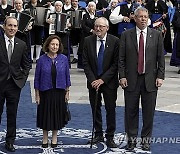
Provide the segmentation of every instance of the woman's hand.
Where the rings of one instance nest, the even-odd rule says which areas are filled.
[[[38,106],[40,103],[40,99],[39,90],[35,89],[35,100]]]
[[[65,102],[68,102],[69,100],[69,91],[71,90],[67,89],[66,91],[65,98]]]

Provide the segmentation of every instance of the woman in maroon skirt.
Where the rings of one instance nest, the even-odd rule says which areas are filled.
[[[43,50],[46,54],[43,55],[38,59],[35,74],[34,84],[35,92],[35,98],[38,105],[37,114],[37,127],[43,129],[43,136],[42,147],[47,149],[48,145],[48,131],[52,130],[52,136],[51,147],[53,148],[57,147],[57,134],[58,130],[63,128],[67,123],[65,120],[65,115],[67,108],[66,103],[69,99],[69,88],[71,84],[70,81],[69,65],[68,60],[66,56],[62,54],[63,48],[61,41],[59,37],[55,35],[50,35],[44,43]]]

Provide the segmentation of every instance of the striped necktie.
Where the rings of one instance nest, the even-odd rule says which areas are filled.
[[[143,31],[141,31],[139,41],[139,46],[138,61],[138,73],[141,74],[144,72],[144,42]]]
[[[9,41],[8,48],[8,58],[9,62],[10,62],[12,54],[12,40],[7,40]]]

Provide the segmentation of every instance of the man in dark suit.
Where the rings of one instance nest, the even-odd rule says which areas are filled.
[[[109,28],[109,24],[107,19],[103,17],[99,17],[101,18],[96,19],[94,29],[96,35],[92,35],[85,38],[84,42],[83,57],[83,61],[84,69],[87,79],[87,87],[89,90],[89,97],[93,116],[95,129],[95,136],[92,143],[103,142],[104,140],[102,126],[102,116],[101,114],[102,98],[101,94],[103,94],[106,112],[106,121],[107,127],[105,136],[107,140],[106,141],[107,146],[111,148],[117,147],[113,139],[116,126],[115,115],[116,101],[117,97],[118,79],[118,61],[119,39],[113,35],[107,34]],[[96,100],[96,93],[98,90],[97,103]]]
[[[18,104],[22,87],[24,86],[27,79],[30,68],[30,64],[28,59],[28,55],[27,48],[25,42],[24,42],[19,39],[15,37],[15,35],[18,29],[17,19],[13,17],[7,17],[4,22],[4,26],[3,27],[5,32],[3,36],[0,37],[0,91],[0,120],[1,122],[1,118],[5,101],[6,101],[7,123],[7,128],[5,148],[9,151],[14,153],[15,149],[13,145],[16,135],[16,119]]]
[[[161,87],[164,77],[165,69],[165,65],[163,44],[163,40],[162,36],[160,32],[153,29],[148,28],[147,25],[149,16],[148,14],[148,10],[142,7],[138,7],[135,12],[135,16],[136,28],[131,29],[126,31],[122,33],[120,45],[119,60],[119,66],[120,86],[124,89],[125,107],[125,130],[127,134],[128,139],[128,143],[126,148],[129,150],[133,150],[136,145],[136,141],[138,133],[139,105],[139,100],[141,97],[142,114],[143,120],[143,124],[141,134],[141,142],[143,150],[150,150],[150,144],[152,132],[154,111],[155,110],[157,93],[158,87]]]

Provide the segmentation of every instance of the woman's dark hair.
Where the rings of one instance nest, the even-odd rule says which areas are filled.
[[[50,43],[53,39],[57,39],[59,42],[59,49],[57,53],[58,54],[62,53],[63,51],[63,47],[60,37],[59,37],[56,35],[50,35],[45,41],[45,43],[43,45],[43,51],[47,53],[49,52],[49,51],[48,47]]]

